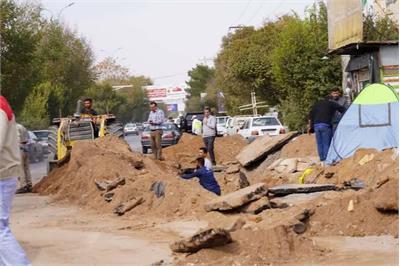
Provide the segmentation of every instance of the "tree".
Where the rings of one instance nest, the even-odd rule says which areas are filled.
[[[210,84],[210,83],[214,78],[214,69],[209,67],[205,65],[198,64],[188,72],[189,79],[190,80],[186,82],[188,86],[188,91],[189,95],[188,100],[186,104],[186,111],[197,111],[201,110],[205,102],[202,102],[201,93],[206,93],[207,88]]]
[[[394,20],[392,20],[389,14],[385,14],[383,17],[375,15],[375,12],[370,11],[365,15],[363,17],[363,39],[366,41],[378,41],[399,40],[398,25]]]
[[[117,113],[119,106],[125,103],[125,99],[120,95],[119,95],[113,90],[112,86],[106,83],[96,84],[85,91],[85,96],[89,97],[93,99],[93,105],[97,112],[101,114]]]
[[[99,81],[106,82],[112,85],[117,85],[126,84],[126,83],[129,79],[129,69],[117,63],[116,59],[112,57],[107,57],[104,59],[95,66],[95,70],[98,82]]]

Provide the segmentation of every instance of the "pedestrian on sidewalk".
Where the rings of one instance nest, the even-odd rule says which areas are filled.
[[[17,191],[17,195],[19,193],[27,193],[32,192],[32,180],[30,171],[29,166],[29,162],[28,149],[27,144],[29,140],[29,135],[27,130],[23,125],[19,124],[17,124],[18,136],[20,144],[20,147],[22,162],[24,173],[24,175],[19,177],[19,183],[20,187]]]
[[[333,135],[332,126],[332,121],[334,116],[336,112],[344,113],[346,109],[342,106],[332,101],[328,97],[315,103],[309,115],[308,134],[312,133],[313,130],[315,133],[319,157],[322,164],[324,164],[326,158],[328,153],[331,141]]]
[[[205,164],[204,158],[197,158],[197,168],[194,172],[194,173],[187,174],[183,174],[180,178],[186,179],[190,179],[194,177],[198,177],[200,182],[201,186],[209,191],[214,193],[219,196],[221,195],[221,190],[219,185],[215,178],[212,170],[204,166]]]
[[[25,253],[11,232],[9,225],[9,218],[11,209],[12,201],[16,191],[18,177],[22,176],[23,172],[16,124],[14,114],[5,97],[0,96],[0,265],[17,265],[21,266],[30,265]]]
[[[148,123],[150,124],[150,128],[151,134],[150,132],[151,142],[151,148],[155,159],[158,160],[164,160],[162,156],[162,144],[161,146],[163,131],[162,126],[166,119],[165,120],[165,115],[163,111],[162,110],[158,108],[157,103],[153,101],[153,102],[150,103],[150,107],[151,111],[150,111],[148,119]]]
[[[208,150],[211,159],[212,165],[216,165],[216,160],[214,152],[214,144],[216,136],[216,120],[215,116],[211,115],[211,110],[208,106],[204,109],[203,130],[203,140],[205,145]]]

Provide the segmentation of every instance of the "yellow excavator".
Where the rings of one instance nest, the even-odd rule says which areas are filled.
[[[113,135],[122,138],[123,136],[123,127],[122,123],[118,122],[115,115],[111,114],[105,114],[94,116],[80,113],[82,101],[78,100],[76,112],[73,116],[60,118],[55,118],[52,120],[52,124],[49,128],[48,142],[50,155],[48,157],[48,173],[55,168],[60,166],[69,160],[71,150],[75,143],[84,140],[92,140],[99,137],[103,137],[109,135]]]

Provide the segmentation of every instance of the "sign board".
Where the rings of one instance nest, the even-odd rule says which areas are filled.
[[[363,38],[362,5],[362,0],[328,0],[328,26],[329,50],[335,50],[344,46],[348,44],[353,43],[361,42]]]
[[[167,111],[170,112],[178,112],[178,104],[169,104],[165,107],[167,107]]]
[[[166,98],[167,94],[167,92],[166,88],[148,88],[146,89],[147,97],[151,100],[163,98]]]

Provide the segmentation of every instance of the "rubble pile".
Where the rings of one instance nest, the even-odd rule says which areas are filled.
[[[204,146],[203,140],[201,136],[192,135],[190,134],[184,133],[181,138],[178,144],[163,149],[163,153],[167,161],[178,163],[181,168],[192,167],[195,165],[194,161],[196,157],[199,152],[199,148]],[[240,135],[235,135],[233,136],[229,136],[216,138],[215,143],[215,153],[216,159],[218,164],[228,164],[236,160],[235,158],[238,153],[248,144]]]
[[[202,205],[203,201],[217,197],[200,187],[197,180],[184,180],[178,177],[177,170],[163,163],[156,162],[150,158],[137,153],[132,152],[125,141],[111,137],[106,137],[90,141],[83,141],[74,147],[69,163],[53,171],[34,187],[35,191],[44,195],[52,195],[57,200],[65,200],[103,212],[116,213],[120,215],[129,214],[173,215],[178,216],[205,212]]]
[[[69,163],[54,171],[34,188],[41,194],[52,194],[57,200],[66,200],[103,212],[115,213],[120,216],[138,215],[152,219],[159,217],[176,220],[194,218],[206,222],[207,226],[191,236],[171,242],[173,252],[194,253],[176,259],[175,265],[207,265],[211,260],[214,265],[230,265],[234,263],[244,265],[275,263],[295,263],[299,261],[306,261],[312,257],[318,260],[329,255],[330,250],[322,250],[314,245],[313,238],[317,236],[357,236],[390,235],[398,238],[398,153],[396,148],[380,152],[366,149],[357,151],[353,157],[341,161],[333,166],[324,167],[317,162],[314,136],[288,134],[277,139],[257,140],[247,146],[239,136],[216,139],[217,158],[222,166],[215,174],[222,189],[222,196],[218,197],[202,188],[196,180],[183,180],[178,177],[179,167],[191,164],[202,144],[201,136],[184,135],[181,143],[165,149],[166,162],[156,162],[151,157],[132,152],[124,141],[113,138],[104,138],[89,142],[82,142],[75,146]],[[251,153],[251,145],[258,140],[264,147],[257,146],[256,155]]]

